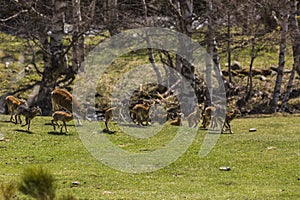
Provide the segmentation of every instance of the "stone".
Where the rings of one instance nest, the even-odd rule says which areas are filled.
[[[262,81],[267,81],[267,78],[264,76],[262,75],[258,78]]]
[[[219,170],[224,171],[230,171],[231,169],[231,168],[227,166],[223,166],[219,168]]]
[[[80,185],[80,182],[78,181],[73,182],[71,183],[71,187],[76,187]]]
[[[231,69],[234,70],[241,70],[242,69],[241,65],[242,64],[237,61],[234,61],[232,65],[231,64]]]

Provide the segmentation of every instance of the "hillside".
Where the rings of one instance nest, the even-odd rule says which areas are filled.
[[[275,46],[268,46],[259,52],[257,57],[254,62],[253,71],[253,93],[252,97],[248,102],[244,102],[241,97],[246,96],[249,69],[250,55],[250,49],[246,49],[236,50],[232,52],[232,57],[233,63],[232,67],[233,81],[227,92],[229,103],[237,105],[246,114],[252,114],[267,113],[271,100],[277,73],[276,72],[278,56],[278,48]],[[38,84],[42,77],[37,72],[42,71],[43,67],[42,55],[40,55],[38,49],[34,49],[35,54],[33,58],[33,45],[15,36],[8,35],[1,33],[0,38],[0,113],[5,113],[4,100],[6,95],[11,94],[27,99],[30,103],[38,91]],[[110,94],[117,81],[129,70],[139,65],[149,64],[147,53],[143,52],[133,52],[132,54],[126,55],[116,60],[99,80],[97,103],[102,107],[106,107],[109,102]],[[287,112],[294,113],[300,111],[300,80],[298,75],[296,75],[290,100],[289,100]],[[292,61],[291,49],[288,47],[286,58],[286,68],[284,72],[282,91],[286,90],[287,82],[289,78]],[[226,57],[226,53],[220,53],[220,60],[221,66],[225,79],[228,79],[227,72]],[[93,43],[91,37],[88,42]],[[159,54],[156,58],[159,63]],[[31,63],[35,60],[36,66]]]

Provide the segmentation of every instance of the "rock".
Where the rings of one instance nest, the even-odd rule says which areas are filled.
[[[271,147],[267,147],[267,150],[275,150],[276,148],[277,147],[269,146]]]
[[[229,74],[227,70],[222,70],[223,77],[224,76],[229,76]]]
[[[234,61],[232,65],[231,64],[231,69],[234,70],[241,70],[242,68],[241,63],[237,62],[239,61]]]
[[[291,73],[292,71],[293,70],[285,69],[284,68],[283,73]]]
[[[231,169],[231,168],[227,166],[223,166],[219,168],[219,170],[224,171],[230,171]]]
[[[263,77],[264,76],[268,76],[272,75],[272,72],[274,72],[270,69],[263,69],[262,72]]]
[[[78,181],[73,182],[71,183],[71,187],[76,187],[80,185],[80,182]]]
[[[267,78],[263,75],[262,75],[258,78],[262,81],[267,81]]]
[[[26,74],[31,74],[33,72],[33,68],[35,68],[31,65],[28,65],[27,68],[26,66],[24,70]]]
[[[270,66],[270,69],[275,72],[277,73],[278,71],[278,67],[274,65]]]
[[[256,128],[251,128],[250,127],[249,132],[256,132]]]

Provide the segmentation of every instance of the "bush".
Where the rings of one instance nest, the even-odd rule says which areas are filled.
[[[6,200],[10,200],[15,198],[16,196],[16,186],[15,184],[11,182],[12,183],[1,184],[0,189],[0,197],[1,197],[0,199]]]
[[[67,195],[63,195],[63,196],[58,199],[60,200],[77,200],[73,195],[69,194]]]
[[[21,181],[19,185],[19,191],[26,195],[30,195],[30,196],[39,200],[53,200],[55,196],[55,192],[56,188],[54,184],[54,178],[52,174],[51,174],[46,170],[40,167],[36,167],[34,168],[29,168],[25,169],[21,177]]]

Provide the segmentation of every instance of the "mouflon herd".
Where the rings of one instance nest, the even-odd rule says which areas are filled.
[[[146,126],[151,125],[151,123],[167,124],[175,126],[182,126],[184,120],[187,121],[187,126],[191,128],[197,127],[202,120],[200,128],[218,130],[222,133],[229,131],[232,135],[233,131],[231,129],[230,122],[241,114],[238,109],[234,109],[231,111],[227,111],[223,109],[218,105],[205,107],[201,104],[195,106],[191,113],[187,114],[186,118],[182,112],[174,111],[170,112],[171,108],[166,112],[159,112],[159,108],[163,108],[162,101],[155,99],[151,99],[142,101],[130,106],[128,110],[130,119],[134,124],[141,126]],[[86,116],[86,112],[81,108],[79,104],[66,89],[57,88],[52,91],[51,96],[53,112],[51,122],[54,130],[56,130],[56,126],[60,126],[60,132],[62,132],[64,127],[67,134],[68,132],[66,123],[75,118],[77,119],[78,125],[82,125],[79,119],[79,116],[89,120]],[[28,132],[30,129],[31,120],[36,116],[42,114],[42,110],[37,106],[28,106],[26,100],[17,98],[10,95],[5,98],[5,100],[10,117],[10,121],[27,127]],[[123,105],[121,106],[110,107],[103,110],[103,119],[105,123],[105,127],[104,131],[109,131],[109,122],[115,117],[121,117],[116,115],[118,109],[120,115]],[[22,125],[21,115],[25,117],[25,124]],[[59,125],[59,121],[63,123]]]

